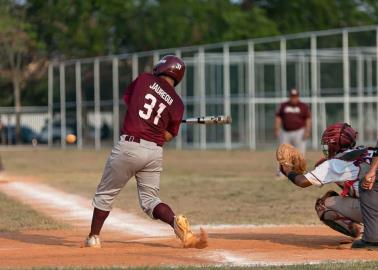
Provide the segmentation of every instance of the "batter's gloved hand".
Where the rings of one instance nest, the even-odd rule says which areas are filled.
[[[292,145],[288,144],[281,144],[277,149],[276,154],[276,158],[278,162],[280,165],[280,169],[286,176],[288,172],[293,171],[299,174],[304,174],[307,170],[306,162],[303,156],[299,151],[299,150],[293,147]]]

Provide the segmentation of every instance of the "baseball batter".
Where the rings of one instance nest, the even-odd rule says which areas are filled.
[[[363,180],[365,175],[368,171],[374,152],[374,148],[355,147],[357,135],[357,133],[349,124],[343,123],[337,123],[328,127],[324,132],[322,136],[322,147],[326,158],[319,161],[314,170],[303,174],[298,174],[292,171],[290,167],[285,166],[281,166],[282,172],[296,185],[304,188],[312,185],[321,186],[326,184],[335,183],[342,188],[342,192],[339,194],[333,190],[329,191],[321,198],[316,201],[315,208],[320,220],[325,224],[335,230],[344,234],[355,238],[359,237],[362,229],[362,217],[360,208],[359,193],[359,183]]]
[[[93,199],[94,209],[90,233],[84,244],[87,247],[101,247],[99,235],[102,227],[112,208],[113,203],[119,192],[134,175],[136,179],[140,206],[147,215],[153,219],[158,219],[170,225],[185,247],[204,248],[207,244],[206,233],[201,229],[201,236],[194,235],[190,230],[187,218],[182,215],[176,216],[170,207],[159,199],[159,190],[160,174],[162,170],[163,156],[163,145],[177,135],[184,111],[184,104],[174,88],[183,78],[185,71],[185,63],[179,58],[171,54],[161,59],[154,68],[152,74],[143,73],[130,84],[125,91],[124,100],[128,107],[124,122],[120,140],[113,148],[111,154],[106,163],[102,178]]]

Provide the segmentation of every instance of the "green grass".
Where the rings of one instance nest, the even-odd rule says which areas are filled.
[[[313,265],[305,264],[286,266],[267,266],[245,267],[237,267],[225,266],[217,267],[219,266],[209,267],[159,267],[148,267],[126,268],[113,267],[109,268],[81,268],[77,267],[73,268],[32,268],[38,270],[80,270],[84,269],[97,270],[116,270],[120,269],[139,270],[160,270],[167,269],[190,270],[224,270],[228,269],[235,270],[245,270],[249,269],[254,270],[354,270],[358,269],[365,270],[372,270],[378,268],[378,262],[359,262],[337,263],[325,263]]]
[[[161,197],[165,202],[169,203],[176,212],[186,214],[192,222],[198,224],[219,223],[288,224],[298,223],[305,224],[313,224],[319,222],[314,209],[315,200],[331,187],[320,188],[314,187],[303,189],[293,186],[288,180],[275,180],[276,165],[274,151],[253,152],[247,151],[183,151],[169,150],[164,152],[164,169],[161,179]],[[86,150],[82,151],[70,150],[36,150],[20,151],[5,150],[3,156],[4,163],[8,171],[19,175],[32,176],[40,181],[71,193],[79,194],[91,198],[101,177],[102,171],[110,149],[105,149],[98,152]],[[119,196],[115,205],[139,215],[144,215],[139,208],[135,183],[132,179]],[[310,164],[314,164],[321,154],[317,152],[312,152],[307,155]]]
[[[18,231],[26,229],[30,230],[41,229],[53,229],[64,228],[68,226],[59,223],[53,219],[39,213],[28,206],[18,202],[8,197],[4,194],[0,192],[0,232],[11,232]]]

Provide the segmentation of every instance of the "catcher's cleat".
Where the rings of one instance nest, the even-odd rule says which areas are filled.
[[[374,250],[378,250],[378,242],[368,242],[361,239],[354,241],[351,246],[352,249],[361,249]]]
[[[85,241],[83,247],[100,248],[101,248],[101,244],[100,239],[98,235],[94,235],[92,236],[88,236]]]
[[[199,248],[199,249],[207,247],[207,234],[201,227],[200,230],[200,234],[201,235],[197,236],[190,230],[190,226],[188,220],[185,216],[181,215],[177,216],[175,216],[174,221],[174,230],[177,237],[182,241],[184,249],[185,248]]]

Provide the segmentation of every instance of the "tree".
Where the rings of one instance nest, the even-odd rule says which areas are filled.
[[[295,33],[309,31],[314,31],[327,29],[370,24],[374,22],[369,14],[369,7],[366,6],[369,0],[292,0],[288,1],[276,0],[255,0],[255,5],[263,9],[267,12],[267,16],[276,23],[279,31],[283,34]]]
[[[76,0],[60,1],[32,0],[25,6],[28,21],[34,26],[39,39],[44,41],[50,58],[77,58],[99,56],[114,53],[116,52],[115,46],[119,44],[115,31],[115,25],[125,28],[127,28],[127,18],[134,1],[114,0],[109,1],[97,0],[75,1]]]
[[[76,1],[56,1],[34,0],[28,3],[27,8],[28,20],[36,27],[39,38],[43,39],[51,55],[62,58],[83,57],[166,48],[176,47],[238,39],[273,35],[278,33],[275,23],[269,19],[261,8],[254,6],[247,7],[235,1],[225,0],[150,0],[128,1],[120,0],[104,1],[100,0]]]
[[[30,24],[23,21],[17,8],[13,6],[11,2],[5,1],[1,6],[0,15],[0,72],[0,76],[11,81],[13,86],[14,104],[16,115],[16,140],[19,141],[20,135],[21,92],[27,81],[34,77],[41,77],[45,72],[47,60],[41,56],[40,50],[42,49],[41,43],[36,40],[35,34],[32,31]],[[5,2],[9,5],[3,5]]]

